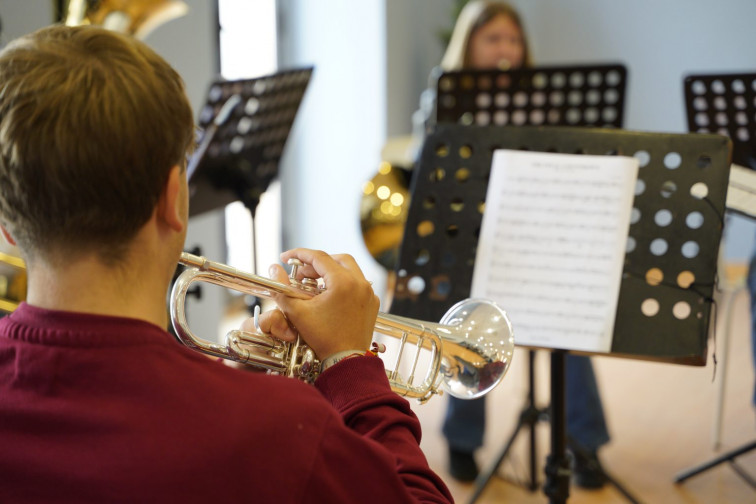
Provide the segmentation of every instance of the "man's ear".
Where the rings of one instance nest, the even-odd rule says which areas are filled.
[[[15,246],[17,245],[14,239],[13,238],[4,226],[0,224],[0,231],[2,234],[4,238],[10,245]]]
[[[182,193],[184,183],[182,169],[177,165],[172,167],[166,183],[161,193],[157,208],[158,217],[170,228],[177,232],[182,232],[185,226],[183,205],[185,204]]]

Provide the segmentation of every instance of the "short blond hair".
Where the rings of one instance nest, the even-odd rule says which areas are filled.
[[[110,262],[119,261],[126,245],[151,216],[172,167],[184,164],[186,154],[193,141],[194,120],[181,77],[171,66],[145,44],[129,36],[90,26],[50,26],[11,42],[0,54],[0,220],[12,234],[25,254],[49,256],[52,251],[96,250]]]

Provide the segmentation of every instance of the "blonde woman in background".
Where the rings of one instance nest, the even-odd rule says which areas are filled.
[[[531,57],[523,24],[519,15],[511,6],[501,2],[476,0],[467,3],[458,16],[448,47],[438,69],[434,73],[432,80],[437,79],[441,71],[452,71],[466,69],[485,70],[494,69],[509,70],[531,66]],[[567,431],[574,454],[573,474],[575,483],[583,488],[601,488],[605,483],[605,477],[598,463],[597,450],[609,441],[609,434],[606,426],[603,409],[591,361],[588,357],[568,355],[566,365],[566,409]],[[450,475],[460,481],[472,481],[479,475],[474,455],[475,450],[482,446],[485,427],[485,398],[470,401],[450,398],[443,429],[448,445]],[[435,106],[435,84],[421,96],[421,108],[413,117],[417,133],[428,128]]]

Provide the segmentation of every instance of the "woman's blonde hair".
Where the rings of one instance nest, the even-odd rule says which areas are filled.
[[[520,30],[523,43],[523,67],[531,67],[530,54],[524,27],[520,17],[516,10],[507,4],[502,2],[487,0],[472,0],[465,5],[458,17],[448,46],[440,65],[443,71],[450,71],[461,70],[469,66],[467,59],[467,51],[470,39],[473,33],[499,15],[503,15],[511,19]]]

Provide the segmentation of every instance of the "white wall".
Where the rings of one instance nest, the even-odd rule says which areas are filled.
[[[280,70],[314,65],[315,69],[281,163],[280,176],[282,183],[284,248],[305,247],[320,249],[333,253],[348,253],[353,255],[378,292],[384,290],[385,274],[368,253],[362,240],[359,225],[359,208],[362,186],[377,170],[386,129],[386,111],[384,45],[384,4],[382,0],[281,0],[279,7],[279,66]]]
[[[411,130],[411,115],[418,105],[419,94],[426,87],[429,70],[440,60],[443,49],[437,38],[438,31],[449,26],[452,0],[318,0],[279,0],[279,68],[314,65],[315,71],[281,165],[284,247],[305,246],[333,252],[346,252],[354,255],[379,296],[385,292],[386,271],[367,253],[358,224],[362,185],[376,174],[382,148],[388,136],[408,134]]]
[[[452,0],[385,0],[386,8],[386,74],[385,78],[388,101],[387,106],[387,135],[391,137],[405,135],[411,133],[411,115],[418,107],[420,94],[428,85],[428,79],[431,69],[439,63],[445,49],[439,34],[453,26],[453,13]]]
[[[25,1],[11,0],[0,0],[0,21],[2,24],[2,31],[0,35],[0,46],[4,45],[10,41],[18,37],[50,24],[53,22],[53,5],[52,1],[40,0],[29,0]]]

